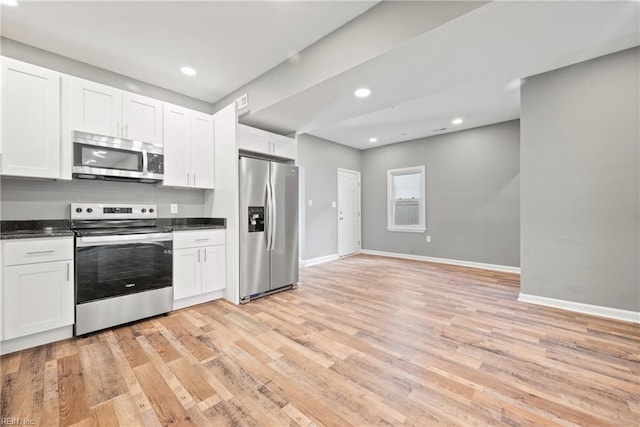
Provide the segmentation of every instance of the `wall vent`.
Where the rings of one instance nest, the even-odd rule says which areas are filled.
[[[243,95],[236,99],[235,103],[236,103],[237,110],[242,110],[248,108],[249,104],[248,103],[248,94],[243,94]]]

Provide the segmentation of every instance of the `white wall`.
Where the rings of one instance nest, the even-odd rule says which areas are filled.
[[[215,160],[215,190],[205,192],[205,216],[227,218],[226,249],[226,299],[234,303],[239,303],[239,233],[238,212],[239,208],[237,126],[237,117],[235,104],[231,104],[214,114],[215,138],[216,149]]]

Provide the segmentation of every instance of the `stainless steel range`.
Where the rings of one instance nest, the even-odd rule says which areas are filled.
[[[171,229],[157,226],[157,206],[148,204],[96,204],[80,203],[71,205],[71,227],[76,236],[76,315],[75,334],[80,335],[121,324],[171,311],[173,304],[172,271],[172,253],[173,246]]]

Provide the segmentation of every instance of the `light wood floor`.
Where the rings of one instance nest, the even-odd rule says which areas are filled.
[[[36,425],[124,425],[246,425],[250,426],[325,425],[343,426],[404,425],[606,425],[635,426],[640,422],[640,330],[636,325],[518,303],[518,276],[442,265],[367,256],[357,256],[301,270],[301,287],[238,307],[219,300],[81,339],[69,340],[1,357],[1,416],[33,419]]]

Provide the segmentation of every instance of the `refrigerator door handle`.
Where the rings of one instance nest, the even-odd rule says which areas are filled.
[[[270,250],[272,251],[274,250],[276,234],[277,213],[276,196],[275,192],[273,189],[273,184],[271,183],[269,184],[272,186],[271,197],[272,213],[271,236],[271,246]]]
[[[269,251],[271,250],[272,228],[273,215],[272,214],[272,192],[271,183],[267,181],[266,186],[266,191],[267,199],[266,201],[267,207],[266,211],[267,215],[266,242],[266,250]]]

